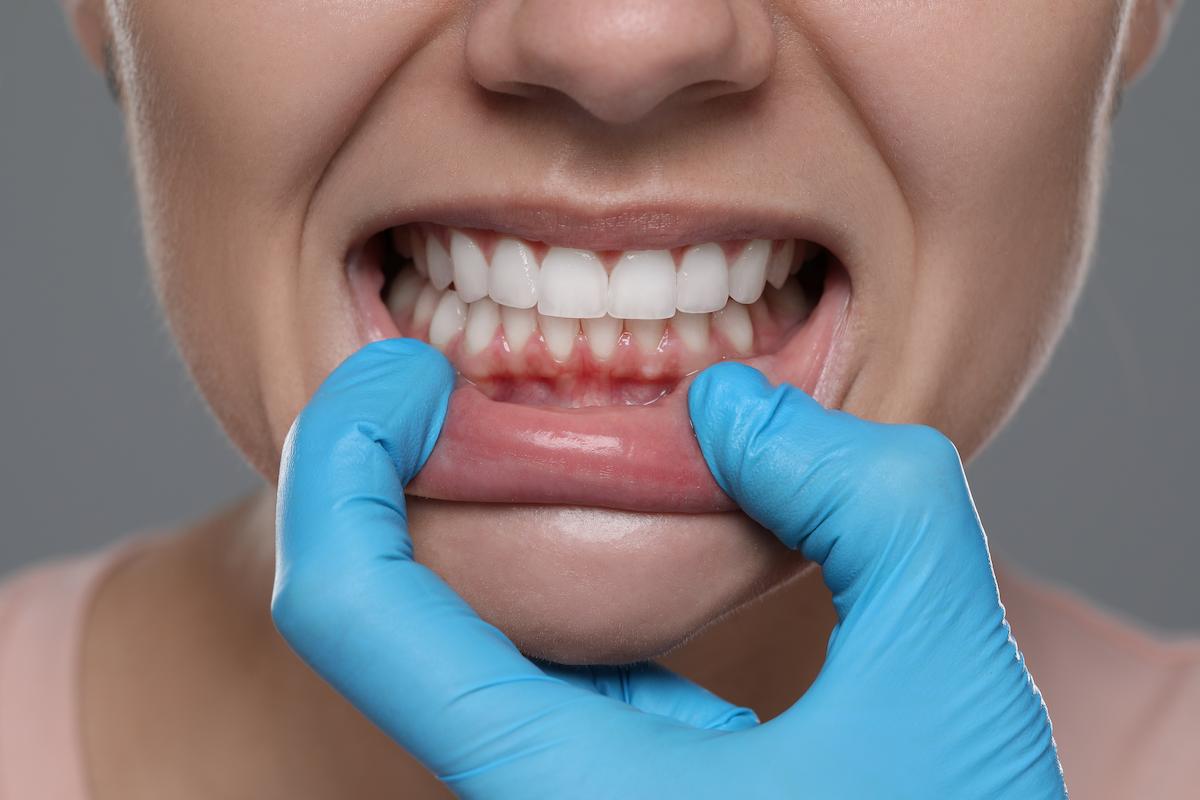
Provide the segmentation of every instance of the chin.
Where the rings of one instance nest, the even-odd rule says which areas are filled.
[[[647,513],[583,507],[485,504],[426,500],[409,497],[409,517],[417,559],[439,573],[487,620],[501,629],[526,655],[565,664],[621,664],[662,656],[721,617],[799,574],[807,562],[778,543],[776,538],[739,512],[699,514]]]

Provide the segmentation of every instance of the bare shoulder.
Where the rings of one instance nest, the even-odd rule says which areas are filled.
[[[217,797],[377,798],[397,796],[398,786],[406,797],[444,796],[420,794],[430,781],[421,768],[296,658],[275,630],[269,610],[274,568],[274,497],[264,493],[183,531],[126,563],[98,590],[84,642],[81,694],[87,772],[94,800],[186,800]]]
[[[0,797],[59,797],[72,800],[83,797],[84,783],[76,743],[76,716],[73,702],[80,623],[90,590],[109,558],[108,552],[90,556],[61,559],[24,568],[0,581],[0,778]]]
[[[80,647],[79,714],[85,771],[95,798],[189,797],[205,786],[198,781],[191,787],[183,747],[202,761],[205,743],[222,741],[221,735],[201,725],[222,701],[218,677],[231,667],[217,656],[237,647],[229,639],[255,635],[246,629],[254,623],[233,612],[232,598],[215,594],[207,577],[222,554],[239,561],[231,533],[252,509],[253,501],[245,501],[209,517],[155,537],[115,568],[96,589]],[[245,559],[248,568],[254,568],[257,559]],[[214,547],[202,546],[211,540],[222,543]]]
[[[79,689],[89,683],[96,609],[102,605],[113,578],[131,569],[175,538],[166,533],[141,532],[122,538],[107,547],[91,553],[49,560],[22,568],[0,581],[0,759],[6,766],[0,773],[0,796],[80,798],[90,796],[86,753],[80,733],[87,719],[83,711],[88,698]]]
[[[1079,796],[1094,798],[1176,798],[1189,795],[1200,783],[1200,640],[1194,637],[1163,637],[1142,629],[1135,623],[1099,609],[1067,591],[1048,586],[1004,570],[1000,575],[1001,592],[1015,637],[1049,709],[1069,788]]]

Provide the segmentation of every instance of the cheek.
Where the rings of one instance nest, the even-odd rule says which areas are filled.
[[[1048,4],[1033,0],[1002,4],[918,3],[889,4],[907,13],[877,12],[870,21],[855,19],[831,55],[846,79],[873,137],[901,187],[911,213],[920,257],[943,255],[929,250],[938,242],[971,242],[971,248],[950,254],[967,270],[973,262],[987,266],[978,294],[991,296],[1014,276],[1033,284],[1026,296],[1041,294],[1055,274],[1070,271],[1091,206],[1106,133],[1120,6],[1114,1],[1084,0]],[[1022,242],[1036,244],[1037,255],[1023,249]],[[990,262],[1002,258],[1008,262],[998,271]]]
[[[875,326],[874,334],[904,341],[889,363],[871,363],[865,371],[876,396],[861,391],[854,399],[874,417],[925,421],[946,431],[969,456],[1003,420],[1045,358],[1076,295],[1092,236],[1121,10],[1116,0],[1072,0],[1054,4],[1022,0],[1003,4],[950,3],[822,4],[812,10],[812,23],[829,37],[824,47],[831,70],[883,156],[903,196],[913,233],[911,301],[874,308],[889,323]]]
[[[840,5],[813,13],[828,16],[819,23],[829,36],[828,58],[919,214],[959,214],[967,217],[981,206],[1013,197],[1018,191],[1052,184],[1080,169],[1079,158],[1106,108],[1122,5],[1114,0],[1072,0],[1049,4],[1033,0],[999,4],[900,2],[881,10],[867,3],[852,13]]]
[[[278,2],[231,4],[202,0],[186,3],[128,2],[119,9],[117,39],[128,79],[129,129],[153,281],[169,324],[197,384],[229,435],[261,473],[274,479],[280,446],[291,421],[322,377],[350,351],[353,331],[342,331],[346,317],[326,299],[341,294],[342,270],[304,249],[307,203],[350,119],[369,95],[374,70],[388,70],[393,62],[379,53],[402,9],[386,3],[387,25],[372,7],[342,2],[300,4]]]
[[[154,268],[157,295],[173,339],[194,383],[225,432],[254,468],[270,480],[276,478],[280,439],[268,423],[261,391],[264,379],[258,367],[258,347],[252,336],[256,320],[238,301],[247,294],[218,269],[206,269],[200,253],[180,253],[174,258],[157,257]]]
[[[359,109],[370,101],[379,76],[386,76],[397,60],[386,56],[388,43],[398,50],[404,37],[393,37],[404,10],[395,3],[359,3],[360,13],[346,13],[347,2],[293,3],[280,1],[233,3],[203,0],[175,4],[144,0],[130,3],[118,38],[131,82],[130,88],[140,154],[158,170],[184,176],[202,174],[208,183],[239,190],[268,204],[274,213],[286,212],[322,172]]]

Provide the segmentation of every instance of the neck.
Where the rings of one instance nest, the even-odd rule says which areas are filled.
[[[794,703],[815,678],[823,662],[828,639],[835,621],[832,603],[818,571],[813,567],[787,584],[723,618],[660,660],[663,664],[697,682],[729,700],[755,709],[763,719],[772,718]],[[266,488],[241,507],[225,537],[210,537],[198,545],[215,551],[211,560],[221,566],[216,578],[235,591],[225,593],[245,604],[239,615],[257,619],[270,633],[257,638],[271,651],[271,658],[294,663],[294,654],[280,643],[269,620],[268,609],[274,566],[274,492]]]
[[[155,723],[151,752],[173,736],[160,728],[165,719],[187,720],[185,741],[194,742],[209,724],[214,753],[202,754],[215,769],[275,792],[307,794],[315,782],[346,788],[360,787],[352,796],[367,796],[404,786],[412,797],[444,797],[443,789],[410,760],[396,757],[395,746],[298,661],[275,631],[268,612],[273,575],[274,492],[267,488],[216,518],[169,542],[117,575],[100,596],[96,614],[97,636],[117,637],[125,651],[130,638],[148,637],[146,646],[171,653],[170,662],[155,666],[163,683],[146,695],[144,682],[115,703],[141,702]],[[798,698],[819,670],[833,618],[832,606],[815,569],[722,620],[662,659],[663,663],[731,701],[754,708],[764,720],[775,716]],[[114,668],[91,694],[122,697],[103,681],[128,680],[129,672]],[[231,729],[255,732],[254,746],[228,747]],[[91,715],[96,737],[103,736],[105,708],[99,704]],[[270,768],[282,761],[311,765],[281,776]],[[98,751],[88,760],[100,770],[107,759]],[[220,709],[200,698],[222,697]],[[197,764],[194,748],[185,757]]]
[[[817,569],[810,568],[794,580],[722,619],[661,660],[664,665],[688,677],[729,701],[754,709],[763,721],[773,718],[793,704],[815,679],[823,663],[829,637],[836,620],[830,597]]]

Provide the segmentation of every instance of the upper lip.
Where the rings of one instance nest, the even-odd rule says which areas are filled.
[[[442,205],[383,212],[362,220],[353,232],[346,252],[353,253],[372,236],[397,225],[419,222],[492,231],[532,241],[591,250],[669,249],[696,243],[732,240],[796,238],[811,241],[824,247],[845,264],[849,261],[851,246],[843,228],[816,217],[801,217],[782,209],[719,206],[708,203],[652,203],[584,206],[578,203],[555,202],[523,203],[507,199]]]

